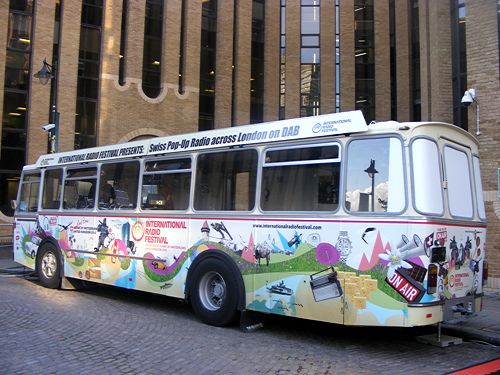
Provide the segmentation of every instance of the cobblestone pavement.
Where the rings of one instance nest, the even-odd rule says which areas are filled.
[[[416,342],[415,336],[436,332],[434,327],[414,328],[392,328],[348,327],[281,317],[268,316],[263,328],[250,333],[243,333],[238,327],[216,328],[200,323],[189,306],[180,306],[175,299],[107,287],[99,287],[83,291],[50,290],[42,287],[37,280],[15,274],[0,274],[0,374],[160,374],[377,374],[441,374],[500,357],[500,347],[465,340],[463,344],[441,348]]]

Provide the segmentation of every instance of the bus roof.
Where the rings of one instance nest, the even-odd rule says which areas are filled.
[[[361,111],[352,111],[276,121],[256,124],[217,129],[199,132],[152,138],[151,139],[57,153],[41,155],[35,164],[27,167],[32,168],[84,163],[106,160],[111,160],[129,157],[139,157],[161,155],[166,155],[182,151],[190,151],[222,147],[231,147],[290,140],[319,138],[323,137],[368,132],[373,134],[378,133],[401,131],[412,129],[412,133],[417,129],[423,126],[435,125],[442,129],[435,136],[442,136],[441,132],[447,128],[453,130],[456,135],[462,134],[462,139],[467,139],[478,146],[477,139],[466,131],[454,125],[440,122],[401,122],[391,121],[375,122],[368,126]]]
[[[127,157],[138,157],[169,154],[175,152],[197,150],[218,147],[242,146],[252,144],[287,140],[313,138],[362,132],[367,131],[368,127],[361,111],[353,111],[269,122],[258,124],[216,129],[207,131],[153,138],[145,140],[70,151],[53,154],[45,154],[39,157],[34,166],[39,167],[45,167],[59,165],[117,159]]]

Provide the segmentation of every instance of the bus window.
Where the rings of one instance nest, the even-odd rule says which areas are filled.
[[[418,138],[413,141],[411,145],[412,173],[412,185],[414,196],[414,206],[416,210],[422,214],[432,215],[436,215],[440,216],[444,214],[444,205],[442,189],[442,180],[440,168],[440,159],[438,146],[433,140],[422,138]]]
[[[102,164],[99,182],[98,198],[98,206],[100,210],[119,209],[135,209],[137,206],[137,196],[139,176],[139,161],[132,161],[128,162]]]
[[[351,141],[348,145],[346,179],[346,210],[353,212],[376,212],[380,213],[387,212],[398,213],[404,210],[406,203],[406,197],[404,181],[404,165],[401,140],[395,137],[386,137],[388,138],[358,139]]]
[[[340,162],[338,145],[326,145],[322,146],[311,146],[266,151],[262,179],[260,205],[264,211],[335,211],[338,206],[338,197]]]
[[[19,199],[19,211],[24,212],[36,212],[38,207],[38,198],[40,183],[40,172],[34,172],[32,173],[25,173],[22,180]]]
[[[95,188],[97,180],[97,167],[87,167],[85,168],[67,169],[63,198],[63,209],[91,209],[94,207],[95,193]]]
[[[448,202],[450,213],[453,217],[472,218],[473,216],[473,204],[471,184],[471,176],[467,154],[463,151],[449,146],[444,146],[444,161],[447,184]]]
[[[55,169],[53,170],[46,170],[44,174],[43,181],[42,208],[45,209],[58,209],[60,205],[60,200],[62,181],[62,169]]]
[[[197,161],[196,174],[196,182],[194,198],[194,209],[199,210],[242,211],[249,211],[253,209],[255,205],[255,193],[257,162],[257,150],[239,150],[235,151],[200,154]]]
[[[165,210],[187,210],[189,203],[191,176],[191,158],[183,158],[181,159],[176,159],[158,160],[145,162],[141,196],[141,208],[154,210],[158,209]]]
[[[478,156],[474,154],[473,159],[474,181],[475,182],[476,198],[479,218],[482,220],[486,220],[486,216],[485,209],[483,192],[481,179],[480,166],[480,161]]]

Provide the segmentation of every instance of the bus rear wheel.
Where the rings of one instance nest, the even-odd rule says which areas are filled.
[[[36,267],[39,279],[43,286],[47,288],[54,289],[61,287],[61,281],[60,270],[61,264],[57,247],[53,244],[49,242],[43,244],[39,252],[36,263]]]
[[[206,324],[217,326],[224,326],[232,324],[236,319],[238,313],[237,308],[238,299],[237,276],[234,270],[230,266],[220,259],[211,258],[205,260],[198,265],[194,271],[192,277],[190,291],[190,297],[194,312]]]

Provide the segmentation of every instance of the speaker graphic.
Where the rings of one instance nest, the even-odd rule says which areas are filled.
[[[415,234],[413,237],[413,239],[405,244],[400,248],[399,248],[402,260],[403,259],[407,259],[419,256],[425,254],[425,249],[423,244],[420,238]]]
[[[408,243],[409,241],[406,235],[403,234],[401,239],[397,244],[397,249],[400,249]]]

